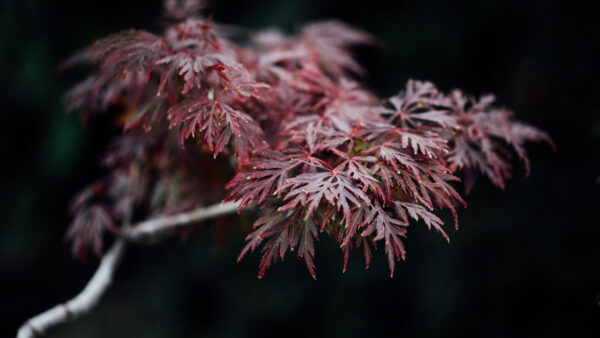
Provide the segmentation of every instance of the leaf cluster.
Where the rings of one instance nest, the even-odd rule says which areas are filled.
[[[113,228],[113,221],[142,210],[151,215],[184,210],[209,201],[207,184],[225,185],[219,174],[206,175],[205,153],[225,154],[235,173],[226,186],[229,192],[225,200],[240,201],[240,209],[254,205],[263,215],[256,221],[239,258],[260,247],[263,254],[259,275],[263,275],[270,264],[294,249],[305,262],[310,273],[315,277],[314,242],[323,232],[336,239],[344,254],[344,270],[351,250],[361,247],[368,267],[377,244],[383,245],[392,276],[396,261],[405,257],[403,241],[410,224],[420,220],[449,240],[438,214],[442,208],[452,212],[457,227],[456,208],[467,205],[455,187],[464,175],[469,190],[478,171],[500,187],[511,175],[510,154],[515,153],[530,168],[524,144],[529,141],[551,141],[547,135],[534,127],[512,120],[512,111],[493,106],[493,96],[471,97],[458,90],[442,93],[430,82],[409,80],[404,90],[383,101],[362,87],[358,81],[363,70],[350,53],[353,45],[374,43],[373,36],[334,20],[308,24],[293,36],[270,30],[232,39],[227,30],[203,15],[200,2],[189,2],[189,13],[169,0],[165,7],[173,23],[160,35],[135,30],[125,31],[100,40],[70,60],[70,64],[84,62],[98,65],[94,73],[68,94],[70,105],[88,114],[103,113],[116,106],[125,133],[108,152],[106,163],[113,173],[95,186],[104,187],[93,194],[85,190],[77,202],[75,222],[69,232],[77,248],[90,241],[97,249],[103,229]],[[99,191],[113,191],[101,197]],[[101,204],[110,211],[98,211]]]

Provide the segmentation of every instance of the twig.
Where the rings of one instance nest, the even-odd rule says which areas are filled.
[[[121,236],[113,245],[103,257],[98,268],[82,292],[69,301],[58,305],[28,320],[22,325],[17,334],[17,338],[32,338],[42,336],[50,328],[62,323],[78,318],[93,309],[111,283],[116,269],[124,252],[127,241],[142,242],[155,242],[173,233],[176,228],[192,223],[235,212],[239,203],[229,202],[198,209],[192,211],[171,216],[157,218],[142,222],[136,225],[122,229]]]

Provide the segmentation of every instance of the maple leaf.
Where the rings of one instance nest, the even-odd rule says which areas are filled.
[[[227,200],[236,200],[240,202],[239,209],[262,202],[269,196],[274,195],[280,196],[287,182],[287,178],[294,169],[303,163],[293,155],[286,155],[270,151],[266,151],[261,154],[262,156],[247,163],[246,166],[251,167],[253,171],[244,171],[237,173],[235,177],[228,183],[226,187],[231,190]]]
[[[406,231],[407,222],[395,218],[382,208],[380,204],[376,202],[365,215],[364,222],[367,224],[361,234],[361,236],[365,237],[375,233],[374,241],[383,240],[390,270],[390,276],[393,277],[395,265],[395,260],[404,259],[406,254],[404,246],[400,237],[405,237],[407,230]]]
[[[424,128],[425,123],[432,124],[436,124],[441,127],[450,129],[459,127],[455,117],[447,112],[448,100],[437,89],[431,82],[416,81],[411,79],[407,83],[405,90],[387,100],[391,105],[393,109],[382,107],[379,108],[380,113],[389,116],[388,119],[391,124],[398,125],[404,128]]]
[[[103,71],[125,77],[128,72],[149,74],[154,68],[156,61],[165,55],[168,51],[162,38],[153,34],[144,31],[134,30],[129,30],[114,34],[97,41],[86,50],[67,61],[66,67],[81,62],[100,62],[100,67]]]
[[[314,262],[314,239],[318,237],[317,230],[313,222],[309,219],[302,219],[299,215],[295,215],[298,211],[291,210],[284,213],[279,212],[272,214],[268,214],[258,219],[254,225],[255,231],[249,234],[246,238],[248,242],[238,257],[238,261],[241,260],[248,250],[252,251],[265,240],[266,242],[262,248],[263,256],[261,260],[258,278],[262,277],[271,263],[276,261],[279,257],[283,260],[285,254],[288,249],[293,250],[297,247],[297,254],[299,258],[303,258],[312,277],[316,278]]]
[[[392,125],[384,123],[369,123],[365,129],[360,133],[367,141],[380,140],[384,142],[387,140],[394,140],[395,146],[405,149],[410,147],[416,155],[420,153],[430,158],[438,157],[439,153],[444,153],[448,151],[447,141],[435,133],[426,130],[423,132],[413,129],[398,128]]]
[[[257,71],[258,77],[269,80],[277,80],[286,83],[293,83],[293,74],[296,69],[295,64],[307,61],[310,56],[310,51],[305,46],[299,45],[284,46],[277,44],[258,55],[256,72]],[[263,40],[269,39],[273,40],[282,39],[286,39],[280,35],[273,36],[272,34],[268,36],[262,35],[256,37],[262,44],[268,46],[273,42]]]
[[[384,163],[393,167],[396,173],[400,174],[402,168],[411,172],[417,180],[421,181],[421,173],[426,172],[426,168],[421,164],[415,161],[414,157],[404,151],[405,147],[401,144],[398,143],[386,142],[369,150],[370,153],[376,153],[379,159],[381,159]]]
[[[363,74],[364,72],[361,66],[357,63],[349,52],[347,48],[352,45],[365,44],[370,44],[374,42],[374,38],[370,35],[338,21],[328,21],[316,22],[305,26],[302,30],[302,39],[308,42],[316,52],[318,58],[325,70],[337,78],[342,77],[347,69],[358,74]]]
[[[383,192],[379,184],[379,181],[374,177],[375,173],[368,165],[372,165],[373,163],[377,162],[377,158],[373,156],[351,156],[332,147],[332,151],[339,156],[343,158],[343,161],[335,167],[334,172],[344,172],[348,177],[357,181],[363,186],[362,191],[365,192],[370,190],[379,196],[383,197]]]
[[[188,18],[169,27],[165,32],[165,42],[169,45],[171,49],[179,51],[186,50],[193,50],[207,52],[221,52],[222,45],[225,41],[221,40],[217,34],[217,30],[210,17],[206,19],[194,17],[188,17]]]
[[[440,218],[422,206],[418,204],[401,201],[395,200],[397,201],[393,201],[394,209],[395,212],[398,217],[408,225],[409,217],[417,221],[421,219],[425,222],[429,229],[433,228],[442,234],[445,239],[449,242],[449,237],[442,228],[443,222]]]
[[[203,135],[204,139],[216,156],[222,151],[229,142],[232,135],[235,135],[235,146],[236,152],[241,159],[247,158],[252,151],[256,151],[265,146],[261,129],[251,117],[218,100],[214,100],[206,98],[195,101],[185,102],[172,107],[168,111],[168,116],[171,121],[171,127],[179,126],[180,130],[179,134],[180,144],[183,145],[185,139],[199,132]]]
[[[324,172],[305,173],[289,179],[286,188],[291,189],[285,196],[285,200],[290,200],[284,205],[277,210],[282,211],[288,210],[302,206],[306,206],[306,211],[305,216],[307,219],[320,204],[322,200],[326,201],[330,204],[335,206],[342,211],[345,219],[349,221],[351,217],[351,210],[352,206],[359,206],[363,203],[370,204],[371,202],[368,196],[347,176],[334,170],[328,170]]]
[[[225,76],[227,76],[228,80],[226,84],[226,88],[232,95],[237,97],[241,100],[252,98],[263,99],[263,94],[265,90],[270,88],[270,85],[257,81],[247,69],[241,64],[232,62],[223,72]]]
[[[477,169],[483,174],[487,176],[492,182],[498,186],[503,187],[505,180],[511,177],[511,165],[494,151],[494,147],[489,139],[482,139],[475,142],[465,138],[456,138],[454,141],[454,148],[448,153],[447,158],[450,165],[449,167],[453,172],[464,168],[473,168]],[[467,185],[467,192],[471,187]]]
[[[505,139],[506,142],[511,145],[520,158],[524,162],[528,175],[530,171],[530,162],[523,144],[529,142],[545,142],[551,146],[554,150],[556,147],[548,134],[535,127],[523,123],[513,122],[506,138]]]
[[[186,94],[195,86],[200,89],[202,87],[200,74],[205,71],[205,61],[203,56],[199,55],[195,55],[190,52],[180,52],[175,54],[169,55],[155,62],[157,65],[166,64],[172,64],[172,69],[164,73],[158,91],[160,93],[164,87],[169,78],[175,73],[183,77],[185,82],[181,90],[181,94]]]
[[[89,247],[91,246],[94,252],[98,257],[102,256],[103,243],[102,236],[107,229],[115,233],[119,231],[114,224],[113,220],[106,208],[100,204],[83,207],[76,212],[75,217],[66,234],[66,238],[72,241],[72,254],[80,259],[85,259]]]
[[[81,110],[86,114],[102,112],[113,106],[123,105],[127,109],[135,106],[139,98],[135,89],[142,87],[146,80],[143,74],[129,72],[125,78],[119,77],[114,77],[112,73],[104,73],[93,75],[84,81],[74,86],[65,96],[69,110]]]
[[[492,106],[494,95],[485,95],[478,100],[468,97],[458,90],[451,93],[452,111],[457,115],[462,126],[462,130],[453,137],[453,146],[447,157],[451,170],[468,169],[467,174],[473,173],[473,169],[478,170],[497,186],[503,187],[506,180],[511,177],[511,167],[508,161],[510,152],[506,149],[506,145],[510,146],[524,163],[528,174],[530,167],[523,144],[528,141],[544,141],[554,146],[548,135],[538,129],[524,124],[511,121],[512,112],[504,109],[499,109]],[[466,188],[467,192],[471,190],[474,179],[469,176]]]

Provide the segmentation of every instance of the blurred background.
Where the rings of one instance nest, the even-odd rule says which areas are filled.
[[[449,230],[450,244],[421,224],[412,228],[405,243],[408,252],[406,262],[398,263],[395,278],[390,278],[382,249],[369,270],[365,271],[360,252],[352,254],[347,273],[341,274],[343,256],[332,238],[322,238],[316,247],[317,281],[310,278],[303,263],[289,254],[286,262],[275,264],[263,279],[256,279],[260,254],[249,255],[237,265],[235,260],[243,244],[243,233],[235,229],[223,244],[215,244],[208,225],[186,240],[172,239],[151,247],[130,247],[113,284],[94,312],[75,322],[56,328],[47,337],[413,337],[600,337],[600,178],[600,119],[598,97],[600,74],[600,47],[597,31],[599,12],[594,1],[522,0],[425,1],[219,0],[211,7],[216,21],[254,28],[277,27],[289,33],[311,19],[337,18],[377,35],[383,43],[378,47],[357,49],[358,59],[369,72],[365,85],[383,98],[398,92],[409,78],[432,80],[444,92],[456,87],[477,95],[494,92],[500,104],[515,109],[518,118],[547,130],[559,147],[555,154],[545,145],[531,145],[532,174],[527,178],[521,165],[503,192],[482,181],[466,199],[470,207],[459,211],[460,231]],[[79,293],[95,269],[98,260],[92,256],[82,263],[72,258],[63,237],[70,220],[66,208],[74,192],[104,173],[98,163],[110,137],[118,131],[110,120],[84,128],[76,114],[66,114],[60,96],[86,74],[82,71],[57,72],[59,61],[100,37],[129,27],[160,31],[161,1],[90,0],[86,1],[31,0],[5,0],[0,2],[0,96],[1,100],[0,147],[3,174],[0,181],[0,337],[12,337],[23,320]]]

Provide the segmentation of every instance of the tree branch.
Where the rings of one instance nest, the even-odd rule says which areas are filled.
[[[98,268],[82,292],[72,299],[62,304],[57,305],[50,309],[28,320],[18,331],[17,338],[31,338],[41,336],[50,328],[60,323],[75,319],[88,312],[96,305],[101,297],[112,281],[115,269],[118,265],[127,243],[123,239],[118,239],[103,257]]]
[[[122,230],[121,236],[127,240],[137,242],[154,243],[173,233],[179,227],[187,225],[191,223],[224,215],[237,211],[239,203],[235,202],[228,202],[220,204],[198,209],[188,212],[181,213],[176,215],[157,218],[142,222],[132,227]]]
[[[239,203],[229,202],[198,209],[171,216],[157,218],[142,222],[136,225],[122,229],[121,235],[103,257],[98,268],[81,293],[65,303],[60,304],[30,319],[22,325],[17,334],[17,338],[32,338],[42,336],[49,329],[57,325],[80,317],[94,308],[112,281],[114,273],[120,261],[125,249],[127,241],[153,243],[173,233],[176,228],[200,221],[228,214],[236,211]]]

